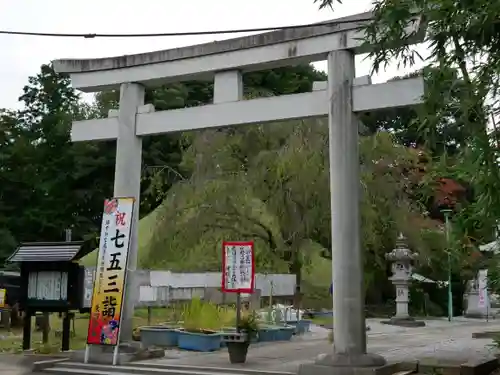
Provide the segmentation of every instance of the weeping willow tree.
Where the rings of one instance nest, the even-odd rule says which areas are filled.
[[[254,240],[256,244],[256,260],[258,272],[289,272],[296,275],[298,285],[313,284],[321,279],[328,285],[331,278],[331,241],[328,154],[328,129],[323,121],[302,121],[220,130],[209,130],[197,133],[183,158],[183,168],[190,171],[190,178],[176,184],[168,193],[159,213],[159,219],[155,228],[149,257],[145,266],[194,271],[220,271],[221,240]],[[362,187],[362,244],[365,254],[366,290],[377,290],[374,286],[387,280],[385,255],[392,247],[399,231],[404,232],[413,246],[425,256],[429,247],[424,244],[420,231],[433,229],[434,223],[425,217],[423,210],[412,198],[418,182],[415,166],[418,162],[418,151],[394,144],[391,134],[382,132],[369,137],[363,137],[360,143]],[[327,275],[318,275],[321,268]]]

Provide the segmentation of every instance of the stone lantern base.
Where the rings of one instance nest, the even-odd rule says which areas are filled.
[[[412,317],[408,316],[409,317],[397,317],[395,316],[385,321],[381,321],[382,324],[392,325],[404,327],[422,327],[426,325],[424,321],[416,320]]]

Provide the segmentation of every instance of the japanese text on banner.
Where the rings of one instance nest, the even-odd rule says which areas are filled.
[[[95,281],[93,286],[91,310],[87,340],[87,344],[102,345],[117,345],[118,343],[124,292],[131,227],[134,202],[134,198],[114,198],[105,202],[103,215]]]
[[[248,293],[253,291],[254,276],[254,267],[253,244],[252,242],[224,242],[223,258],[224,257],[223,263],[224,267],[223,274],[223,290],[227,292],[241,292]]]

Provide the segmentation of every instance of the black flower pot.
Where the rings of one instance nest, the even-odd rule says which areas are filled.
[[[227,342],[227,346],[229,355],[230,363],[234,364],[241,363],[245,363],[250,343],[249,341],[246,341],[242,342]]]

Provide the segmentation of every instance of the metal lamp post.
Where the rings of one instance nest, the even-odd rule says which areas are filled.
[[[452,322],[451,321],[453,317],[453,308],[452,287],[451,281],[452,271],[451,262],[450,239],[450,226],[449,217],[452,211],[451,209],[443,209],[442,212],[445,218],[445,232],[447,252],[448,264],[448,321]]]

